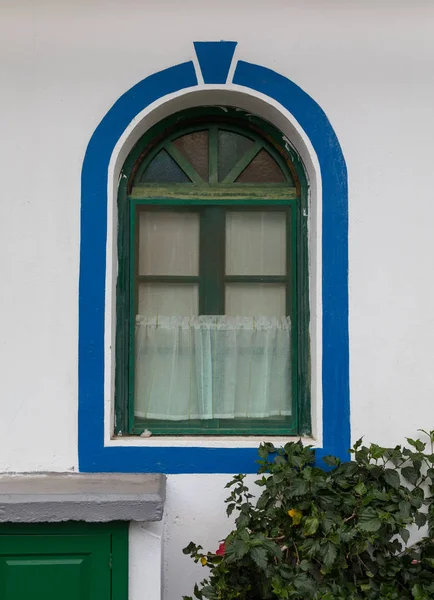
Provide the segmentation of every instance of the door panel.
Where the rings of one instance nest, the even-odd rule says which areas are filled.
[[[5,600],[110,600],[111,595],[110,558],[111,539],[109,534],[91,535],[0,535],[0,599]]]

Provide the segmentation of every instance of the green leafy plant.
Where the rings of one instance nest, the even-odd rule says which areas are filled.
[[[268,443],[259,446],[259,479],[256,483],[263,489],[256,501],[246,485],[244,475],[235,476],[226,486],[232,491],[226,501],[228,516],[236,511],[235,527],[216,551],[204,553],[202,547],[191,542],[183,552],[210,569],[209,576],[193,589],[197,600],[264,600],[268,599],[323,600],[434,600],[434,431],[424,432],[429,438],[429,442],[407,438],[409,447],[384,448],[374,444],[367,447],[359,440],[351,451],[354,460],[344,463],[332,455],[323,459],[327,466],[323,469],[315,466],[315,453],[311,446],[304,447],[301,442],[289,443],[279,449]],[[410,530],[426,526],[425,537],[409,546]]]

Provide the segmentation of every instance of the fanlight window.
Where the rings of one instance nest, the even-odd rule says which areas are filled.
[[[176,183],[213,184],[286,184],[294,187],[294,182],[289,170],[284,171],[267,147],[265,141],[248,137],[239,133],[214,127],[203,130],[193,131],[166,141],[154,151],[153,158],[140,168],[135,180],[138,184],[163,183],[172,184]]]

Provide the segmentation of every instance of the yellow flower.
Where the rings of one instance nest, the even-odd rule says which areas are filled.
[[[203,556],[200,560],[200,561],[203,567],[204,566],[207,564],[207,558]]]
[[[302,512],[296,509],[290,509],[289,511],[288,509],[288,514],[292,519],[293,520],[292,525],[297,525],[301,522],[302,516]]]

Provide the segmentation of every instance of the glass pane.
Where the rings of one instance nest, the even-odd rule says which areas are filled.
[[[165,183],[191,183],[190,179],[187,176],[172,158],[165,150],[161,150],[148,166],[141,178],[141,183],[156,183],[160,182]]]
[[[181,284],[139,283],[138,294],[138,314],[145,316],[152,316],[156,315],[169,316],[193,316],[198,314],[198,286],[195,284]]]
[[[140,211],[139,216],[139,275],[199,275],[199,213],[191,212],[161,211]]]
[[[276,162],[266,150],[262,149],[237,179],[235,183],[283,183],[286,181],[282,170]]]
[[[279,317],[286,316],[286,301],[285,286],[282,284],[259,284],[235,283],[226,285],[225,296],[225,314],[229,316],[244,316],[248,317],[257,316],[274,316]]]
[[[226,211],[226,275],[285,275],[286,271],[286,213],[278,211],[259,212],[253,211]]]
[[[199,174],[206,183],[209,179],[209,160],[208,137],[208,131],[201,131],[188,134],[178,138],[171,143],[184,154],[198,174]]]
[[[220,129],[218,139],[218,178],[220,182],[224,179],[239,160],[254,144],[253,140],[239,134],[227,131],[221,131]]]

